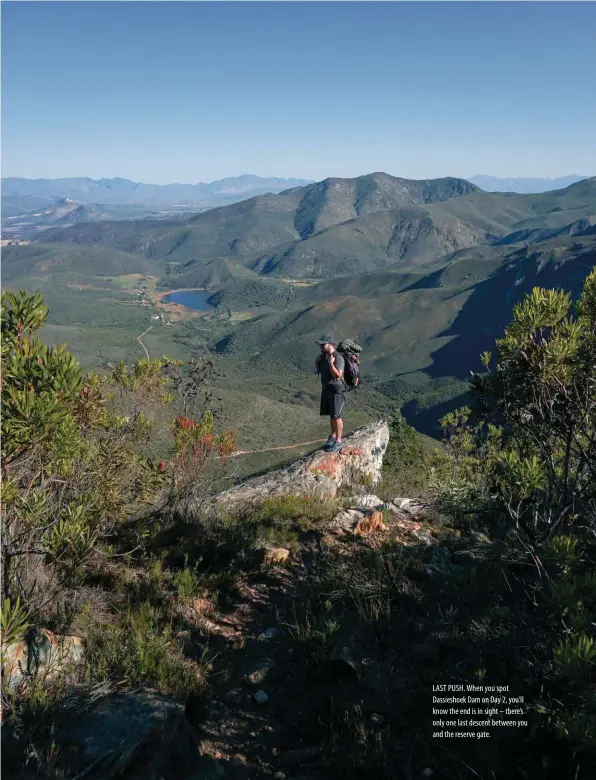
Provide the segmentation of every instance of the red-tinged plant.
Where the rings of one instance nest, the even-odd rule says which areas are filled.
[[[235,450],[234,436],[230,431],[220,435],[215,433],[215,422],[212,413],[207,412],[198,421],[185,416],[178,416],[171,421],[171,428],[174,439],[174,461],[173,484],[177,486],[182,478],[189,479],[204,472],[207,467],[208,463],[218,459],[223,460]]]

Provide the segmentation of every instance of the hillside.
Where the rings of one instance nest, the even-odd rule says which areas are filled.
[[[596,179],[584,180],[564,190],[536,195],[484,193],[463,180],[452,179],[417,182],[394,178],[380,173],[353,179],[333,179],[274,195],[257,196],[233,205],[207,210],[183,224],[151,222],[99,223],[54,230],[37,236],[39,241],[89,245],[98,243],[123,251],[160,257],[182,265],[182,283],[191,287],[195,269],[217,258],[230,258],[262,275],[320,278],[348,275],[431,261],[466,247],[525,241],[553,236],[552,231],[565,231],[569,225],[590,219],[596,212]]]
[[[166,256],[169,260],[183,263],[210,260],[216,257],[235,257],[245,265],[257,263],[264,252],[277,250],[309,237],[324,229],[358,217],[365,217],[381,210],[438,202],[476,190],[470,183],[454,179],[422,181],[409,181],[382,174],[373,174],[355,179],[329,179],[319,183],[289,190],[278,195],[264,195],[202,213],[180,226],[128,223],[107,223],[81,226],[71,229],[57,230],[39,236],[37,240],[91,244],[100,242],[121,250]]]
[[[399,413],[376,418],[345,433],[341,451],[327,451],[304,406],[297,429],[301,442],[279,443],[289,424],[284,404],[264,403],[253,393],[237,393],[231,430],[220,417],[202,370],[187,379],[167,357],[108,367],[102,378],[81,372],[75,354],[45,346],[46,309],[40,296],[3,293],[3,435],[2,592],[3,770],[15,780],[82,778],[137,780],[402,779],[592,780],[596,754],[593,736],[595,510],[596,271],[592,272],[575,303],[551,289],[527,298],[495,345],[496,355],[471,382],[480,418],[463,409],[442,419],[443,442],[422,440]],[[239,449],[237,436],[253,425],[261,428],[263,449]],[[259,472],[245,479],[244,459],[263,456]],[[264,438],[268,425],[279,435],[274,445]],[[271,453],[284,459],[272,470]]]
[[[57,243],[47,244],[29,243],[3,246],[2,253],[3,278],[5,282],[28,277],[42,277],[67,272],[73,272],[83,276],[115,276],[134,273],[151,273],[163,266],[155,260],[135,254],[105,248],[101,246],[76,246]]]
[[[217,345],[222,354],[254,354],[253,360],[268,360],[271,355],[287,355],[305,369],[310,360],[309,345],[332,324],[332,331],[348,335],[366,347],[368,371],[383,377],[423,370],[434,376],[455,375],[465,376],[480,353],[502,328],[514,304],[535,286],[560,286],[576,293],[596,261],[596,235],[577,239],[558,238],[535,246],[484,247],[482,252],[476,247],[451,254],[437,261],[426,273],[384,273],[357,275],[320,282],[313,286],[295,289],[291,310],[262,315],[240,324]],[[233,288],[222,291],[222,301],[230,300]]]
[[[13,286],[36,286],[52,304],[51,325],[81,328],[71,334],[92,366],[101,344],[85,324],[89,318],[97,327],[112,323],[114,329],[102,331],[103,354],[136,355],[136,336],[151,324],[150,309],[137,308],[130,292],[120,291],[120,279],[132,274],[152,274],[158,290],[203,288],[213,291],[214,312],[194,321],[190,310],[179,309],[172,327],[150,333],[157,353],[211,352],[223,376],[218,385],[238,393],[248,389],[282,404],[302,388],[311,369],[313,343],[323,330],[354,338],[365,347],[365,386],[359,394],[362,414],[375,414],[389,403],[405,403],[409,421],[434,434],[436,418],[425,404],[442,406],[461,396],[463,379],[506,322],[515,303],[536,284],[556,285],[576,292],[595,260],[596,178],[581,181],[565,189],[541,194],[485,193],[457,179],[412,182],[377,173],[355,179],[333,179],[271,195],[261,196],[199,214],[188,221],[137,220],[83,223],[42,233],[28,246],[9,246],[4,251],[5,277]],[[308,399],[311,414],[316,412],[316,399]],[[104,277],[117,277],[109,290]],[[289,418],[298,420],[294,410],[288,409]],[[86,351],[85,338],[95,346]]]

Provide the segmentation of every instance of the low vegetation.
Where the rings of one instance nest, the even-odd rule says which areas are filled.
[[[436,543],[405,546],[402,542],[332,544],[322,531],[340,507],[293,496],[272,499],[239,515],[189,520],[171,510],[173,496],[191,480],[211,489],[225,470],[234,444],[232,433],[218,431],[208,395],[202,395],[200,367],[189,385],[178,362],[163,358],[118,365],[109,373],[84,375],[73,355],[63,348],[47,348],[36,336],[48,313],[39,295],[8,293],[2,298],[2,605],[3,655],[32,624],[85,639],[85,665],[44,683],[26,676],[16,689],[3,685],[3,708],[13,733],[6,766],[17,776],[64,777],[54,734],[72,690],[88,698],[99,686],[109,690],[151,687],[176,698],[200,700],[218,663],[197,618],[208,603],[230,612],[247,583],[264,581],[262,548],[280,546],[292,551],[285,574],[292,580],[275,608],[284,637],[295,653],[300,680],[292,726],[303,741],[323,748],[317,767],[325,778],[518,778],[589,779],[596,759],[596,275],[593,270],[575,307],[563,291],[537,289],[519,304],[493,355],[483,354],[484,371],[470,378],[470,405],[443,416],[444,446],[426,448],[400,414],[394,416],[380,491],[383,497],[426,496],[433,502],[423,521]],[[526,727],[493,730],[490,740],[447,740],[432,736],[432,688],[433,684],[508,684],[510,696],[523,696]],[[170,416],[170,455],[159,461],[146,457],[154,423],[183,399],[188,413]],[[190,654],[183,638],[198,630],[203,649]]]

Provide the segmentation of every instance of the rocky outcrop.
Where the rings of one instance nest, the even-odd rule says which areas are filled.
[[[287,495],[307,496],[320,500],[332,500],[341,489],[351,488],[364,483],[375,485],[380,480],[383,459],[389,440],[389,431],[387,423],[383,421],[361,427],[345,437],[343,449],[336,453],[329,453],[319,450],[296,461],[287,466],[248,480],[205,501],[199,494],[191,489],[178,500],[176,510],[190,517],[215,508],[233,510],[261,503],[269,498]]]
[[[288,549],[280,547],[265,547],[262,551],[263,565],[280,565],[286,563],[290,557],[290,552]]]
[[[389,526],[410,534],[422,543],[428,546],[437,543],[432,536],[429,531],[423,529],[422,524],[418,519],[430,508],[430,504],[413,499],[399,498],[385,502],[373,493],[368,495],[356,495],[344,500],[344,507],[324,529],[332,535],[341,535],[347,533],[359,536],[368,536],[378,531],[388,530],[384,520],[389,521]]]
[[[132,780],[154,780],[174,776],[173,769],[182,770],[178,776],[189,777],[188,769],[197,770],[204,758],[200,758],[198,742],[193,729],[186,717],[185,705],[152,691],[147,691],[110,695],[102,699],[85,712],[67,731],[62,740],[63,748],[71,754],[79,777],[87,776],[103,780],[119,777],[124,773]],[[211,776],[197,771],[196,778]]]
[[[2,648],[2,669],[3,685],[7,691],[12,692],[28,680],[38,676],[48,680],[59,674],[64,674],[75,669],[82,663],[84,655],[84,640],[76,636],[59,636],[46,629],[33,627],[22,640]]]

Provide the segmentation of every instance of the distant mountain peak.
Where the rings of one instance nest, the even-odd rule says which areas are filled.
[[[570,174],[562,177],[552,178],[521,177],[507,178],[501,178],[485,174],[472,176],[468,180],[488,192],[514,192],[526,194],[539,193],[561,189],[564,189],[573,184],[589,178],[587,175]]]

